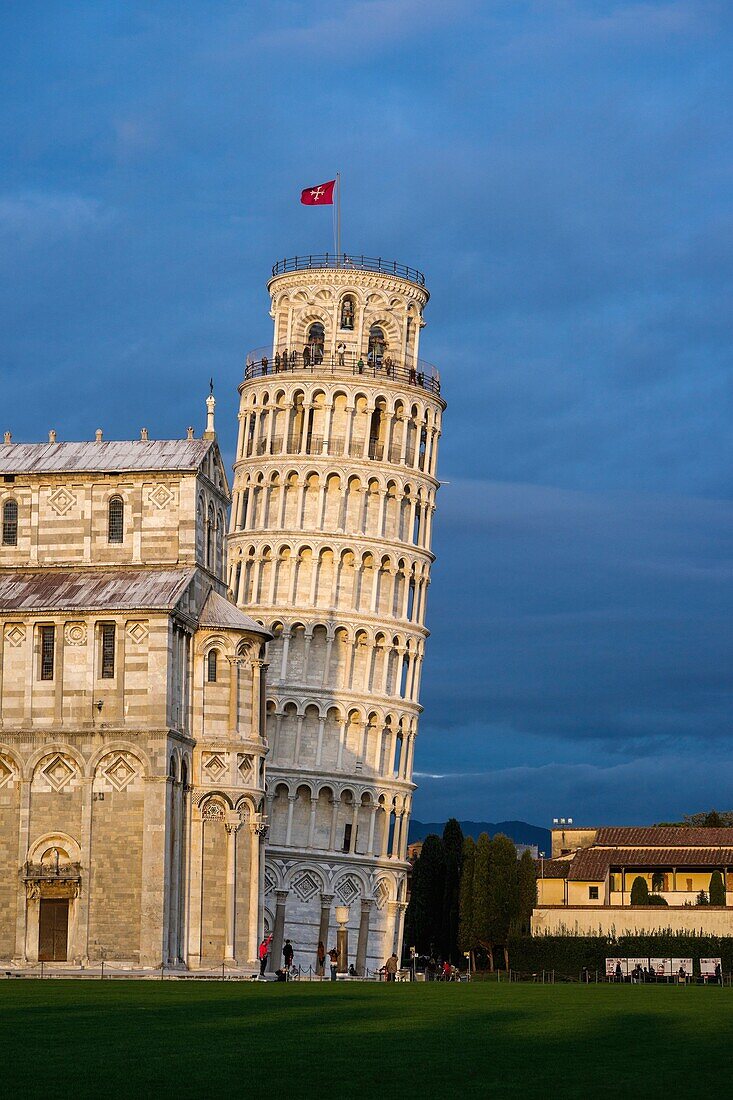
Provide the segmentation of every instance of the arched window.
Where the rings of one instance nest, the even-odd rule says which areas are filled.
[[[386,339],[382,328],[377,325],[372,325],[369,332],[368,357],[369,364],[373,366],[380,366],[383,358],[386,347]]]
[[[124,536],[124,506],[121,497],[114,497],[109,501],[108,510],[108,542],[111,544],[122,544]]]
[[[207,515],[206,534],[206,568],[212,571],[214,570],[214,547],[215,525],[215,518],[213,505],[209,504]]]
[[[347,295],[342,299],[340,317],[340,329],[352,331],[354,329],[355,309],[355,304],[352,296]]]
[[[18,536],[18,506],[16,500],[7,500],[4,504],[3,508],[2,525],[2,546],[17,546]]]
[[[307,337],[307,342],[310,349],[311,361],[314,363],[321,363],[323,358],[325,339],[325,330],[323,324],[319,322],[315,322],[309,327]]]
[[[207,659],[207,683],[217,683],[217,677],[218,652],[216,649],[212,649],[208,652]]]

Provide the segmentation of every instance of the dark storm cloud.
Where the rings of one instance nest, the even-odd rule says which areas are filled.
[[[154,436],[183,435],[189,422],[200,424],[208,377],[216,378],[220,437],[230,459],[235,439],[236,389],[246,351],[267,341],[270,324],[264,282],[274,257],[331,247],[329,213],[299,207],[299,188],[344,171],[344,247],[425,267],[432,293],[421,353],[441,367],[449,406],[442,445],[437,544],[418,769],[460,778],[425,780],[415,799],[420,815],[543,817],[557,799],[598,808],[608,820],[642,820],[728,799],[725,748],[730,716],[731,414],[732,310],[731,5],[703,0],[559,0],[555,3],[404,0],[210,5],[189,3],[5,5],[0,40],[0,321],[3,333],[0,410],[16,438],[39,439],[54,426],[62,439],[135,434],[144,423]]]

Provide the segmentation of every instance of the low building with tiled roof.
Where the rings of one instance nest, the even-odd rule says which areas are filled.
[[[733,934],[733,828],[678,826],[571,828],[565,825],[552,829],[552,858],[537,861],[538,901],[532,920],[533,933],[647,932],[665,929],[705,930],[717,934]],[[725,892],[726,905],[697,904],[702,893],[709,899],[711,879],[717,872]],[[642,877],[654,899],[649,906],[631,906],[631,892],[634,881]]]

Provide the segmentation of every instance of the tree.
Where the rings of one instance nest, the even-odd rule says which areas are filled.
[[[631,892],[631,906],[643,906],[648,904],[649,894],[649,888],[645,877],[637,876],[633,882]]]
[[[460,883],[459,926],[458,942],[460,950],[464,952],[472,952],[476,945],[474,927],[473,910],[474,870],[475,865],[476,847],[475,841],[470,836],[465,838],[463,844]]]
[[[660,871],[655,871],[652,875],[652,891],[658,892],[664,889],[664,873]]]
[[[459,822],[451,817],[445,825],[442,838],[445,864],[443,900],[442,904],[441,937],[440,949],[444,957],[456,964],[459,960],[458,937],[460,906],[460,893],[461,867],[463,855],[463,835]]]
[[[705,890],[701,890],[698,894],[695,901],[696,906],[707,906],[711,903]]]
[[[721,906],[726,906],[726,891],[722,876],[720,871],[716,870],[711,875],[709,887],[709,901],[710,905]]]
[[[488,834],[484,832],[479,837],[477,841],[474,867],[472,901],[474,946],[482,946],[487,952],[490,970],[493,969],[493,955],[491,947],[489,912],[489,887],[491,852],[491,842]]]
[[[529,934],[531,930],[531,922],[532,912],[537,904],[537,882],[535,862],[529,850],[525,849],[518,863],[517,872],[518,900],[516,925],[519,934]]]
[[[704,827],[715,828],[720,828],[723,824],[720,814],[716,810],[712,810],[706,814],[703,822]]]
[[[418,953],[432,953],[439,932],[444,888],[445,862],[442,840],[437,835],[431,834],[425,838],[421,852],[413,867],[410,900],[406,917],[406,927],[411,946],[415,946]]]
[[[509,837],[498,833],[491,842],[488,915],[489,939],[491,946],[498,945],[503,946],[506,970],[509,966],[508,953],[508,938],[510,928],[518,916],[518,877],[516,847]]]

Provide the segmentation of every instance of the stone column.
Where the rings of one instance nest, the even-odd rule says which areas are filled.
[[[82,778],[82,810],[81,855],[82,866],[86,881],[79,894],[78,902],[75,944],[69,944],[69,956],[79,957],[84,964],[88,958],[89,903],[91,883],[92,818],[93,790],[93,776]]]
[[[202,881],[203,863],[203,822],[199,808],[192,805],[191,816],[190,865],[187,961],[188,969],[199,969],[201,956]]]
[[[333,894],[321,893],[321,911],[318,937],[318,941],[323,943],[327,953],[330,948],[328,942],[330,915],[330,908],[334,898]]]
[[[332,815],[329,842],[329,850],[335,850],[338,811],[340,806],[340,799],[337,797],[330,800],[330,803],[332,807]]]
[[[387,924],[385,934],[385,941],[384,948],[385,958],[395,950],[395,936],[397,925],[398,914],[400,903],[390,900],[387,904]]]
[[[238,819],[225,822],[226,836],[226,885],[225,908],[225,962],[235,965],[234,947],[235,935],[236,893],[236,834],[240,824]]]
[[[250,858],[249,881],[248,916],[248,962],[254,962],[257,958],[259,935],[259,898],[260,876],[260,835],[264,828],[258,819],[250,823]]]
[[[285,908],[288,890],[275,890],[276,909],[269,963],[269,970],[274,972],[282,964],[282,954],[284,938],[285,916]]]
[[[149,776],[144,779],[144,792],[141,917],[140,942],[140,961],[143,966],[157,967],[161,965],[167,933],[167,923],[165,919],[166,849],[166,810],[168,783],[168,776]]]
[[[373,905],[373,899],[361,899],[361,916],[358,935],[356,961],[355,967],[358,975],[362,976],[365,974],[371,910]]]

